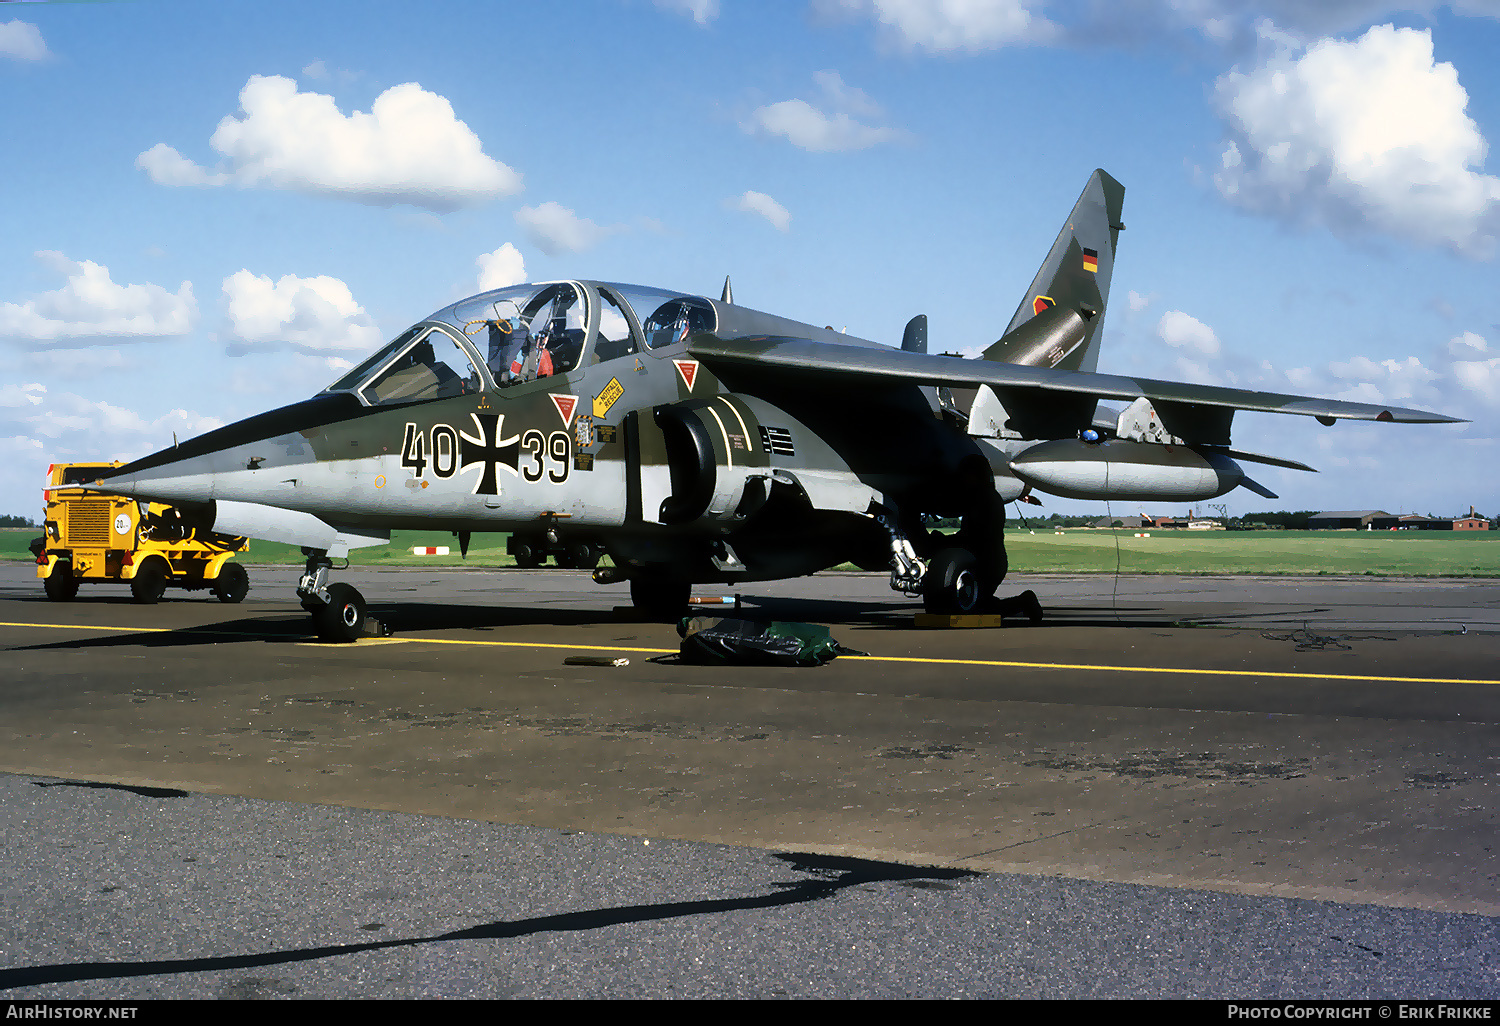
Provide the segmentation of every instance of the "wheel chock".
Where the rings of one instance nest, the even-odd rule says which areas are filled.
[[[997,628],[1005,626],[1002,615],[996,614],[946,614],[916,613],[913,619],[913,627],[931,629],[954,629]]]

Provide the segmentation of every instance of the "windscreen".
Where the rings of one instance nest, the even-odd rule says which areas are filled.
[[[362,390],[361,395],[373,405],[423,401],[479,392],[482,387],[480,376],[470,356],[455,338],[442,329],[433,328],[403,351]]]

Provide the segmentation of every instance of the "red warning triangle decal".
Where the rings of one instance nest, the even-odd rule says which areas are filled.
[[[689,391],[693,390],[695,380],[699,367],[699,361],[688,359],[674,359],[673,362]]]
[[[549,394],[566,428],[570,425],[577,403],[577,397],[573,395]]]

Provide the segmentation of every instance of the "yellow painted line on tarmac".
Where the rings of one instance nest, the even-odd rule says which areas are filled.
[[[982,660],[947,659],[918,657],[844,656],[845,659],[948,665],[969,665],[1027,669],[1080,670],[1106,672],[1203,675],[1242,677],[1364,681],[1404,683],[1487,685],[1500,685],[1500,680],[1456,678],[1406,677],[1392,676],[1333,674],[1318,672],[1295,672],[1140,666],[1117,666],[1093,664],[1075,664]]]
[[[1315,680],[1333,680],[1390,683],[1452,684],[1467,685],[1500,685],[1500,679],[1445,678],[1338,674],[1315,672],[1300,672],[1062,663],[860,655],[848,655],[840,658],[857,661],[950,666],[975,666],[1035,670],[1057,670]],[[385,639],[376,638],[362,639],[354,644],[406,642],[443,645],[503,647],[579,651],[606,651],[651,654],[677,654],[677,648],[649,648],[594,644],[579,644],[406,637]],[[0,622],[0,627],[20,627],[129,632],[172,632],[172,628],[141,628]]]
[[[676,654],[680,649],[626,647],[614,645],[601,645],[498,641],[457,639],[411,638],[416,642],[445,645],[462,645],[575,650],[591,650],[659,654]]]
[[[172,632],[176,628],[163,628],[106,626],[92,625],[62,624],[48,624],[0,622],[0,627],[14,627],[103,631],[110,631],[136,633],[157,632]]]

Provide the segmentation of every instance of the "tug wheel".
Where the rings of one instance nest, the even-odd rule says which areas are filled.
[[[79,588],[79,581],[72,573],[72,562],[60,559],[54,565],[50,573],[44,580],[44,590],[48,598],[53,601],[71,601],[76,595]]]
[[[222,567],[214,585],[214,591],[221,602],[233,604],[243,601],[249,589],[248,573],[240,563],[229,562]]]
[[[131,590],[134,601],[141,604],[154,604],[161,599],[165,591],[169,571],[166,562],[158,556],[149,557],[139,566],[131,584]]]

